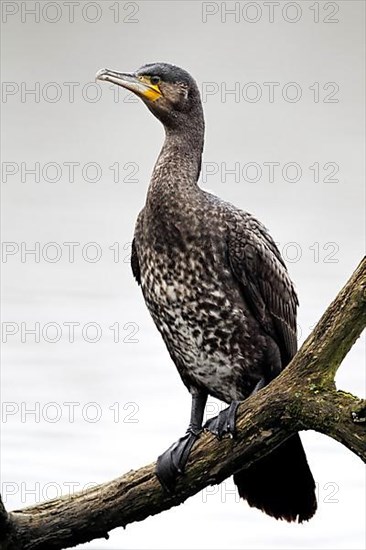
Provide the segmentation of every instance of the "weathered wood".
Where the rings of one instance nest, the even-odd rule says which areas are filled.
[[[0,510],[0,525],[3,529],[0,546],[1,550],[53,550],[67,548],[101,537],[107,537],[110,530],[146,518],[178,505],[210,484],[219,483],[239,469],[248,466],[283,442],[296,431],[312,429],[325,434],[342,443],[366,462],[366,426],[365,417],[366,401],[335,389],[334,376],[341,362],[360,334],[366,323],[366,260],[364,259],[324,315],[285,371],[268,386],[239,406],[237,424],[237,438],[218,440],[208,433],[203,433],[193,449],[184,475],[179,481],[174,494],[168,494],[163,491],[154,473],[155,464],[132,471],[119,478],[86,491],[9,513]]]

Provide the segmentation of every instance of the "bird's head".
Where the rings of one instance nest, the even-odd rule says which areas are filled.
[[[96,79],[113,83],[134,93],[142,99],[152,113],[163,123],[165,127],[175,129],[183,126],[194,118],[203,118],[199,91],[195,81],[188,72],[174,65],[163,63],[149,63],[132,73],[125,73],[104,69],[100,70],[96,75]]]

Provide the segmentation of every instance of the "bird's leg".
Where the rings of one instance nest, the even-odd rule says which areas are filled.
[[[257,383],[256,385],[250,394],[250,396],[254,395],[261,389],[267,385],[266,379],[263,376]]]
[[[225,435],[228,434],[235,438],[236,411],[240,402],[235,400],[231,402],[230,406],[225,409],[219,413],[219,415],[207,421],[204,426],[204,429],[206,429],[212,433],[220,439]],[[266,384],[265,378],[263,376],[257,383],[250,395],[253,395],[263,388]]]
[[[164,489],[169,492],[173,491],[178,475],[183,474],[186,463],[193,445],[199,436],[202,430],[202,424],[205,406],[207,399],[207,394],[202,392],[192,395],[191,417],[189,426],[185,435],[167,449],[163,454],[158,457],[156,469],[155,473]]]

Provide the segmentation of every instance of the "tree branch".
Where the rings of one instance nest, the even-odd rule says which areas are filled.
[[[98,538],[107,536],[109,530],[146,518],[178,505],[210,484],[219,483],[243,467],[243,462],[248,467],[299,430],[312,429],[325,434],[342,443],[366,462],[366,401],[335,389],[334,377],[338,367],[366,324],[366,260],[364,259],[318,323],[289,366],[268,386],[241,404],[238,411],[236,438],[219,441],[208,433],[202,434],[192,451],[185,473],[179,481],[174,494],[168,494],[163,491],[154,473],[155,464],[132,471],[117,479],[86,491],[9,513],[0,510],[0,527],[5,526],[0,544],[1,550],[54,550],[66,548]]]

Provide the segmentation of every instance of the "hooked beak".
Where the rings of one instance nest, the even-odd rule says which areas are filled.
[[[142,98],[151,101],[155,101],[160,98],[162,94],[158,86],[150,83],[143,77],[139,77],[132,73],[121,73],[107,69],[102,69],[96,73],[95,80],[105,81],[113,83],[130,91]]]

